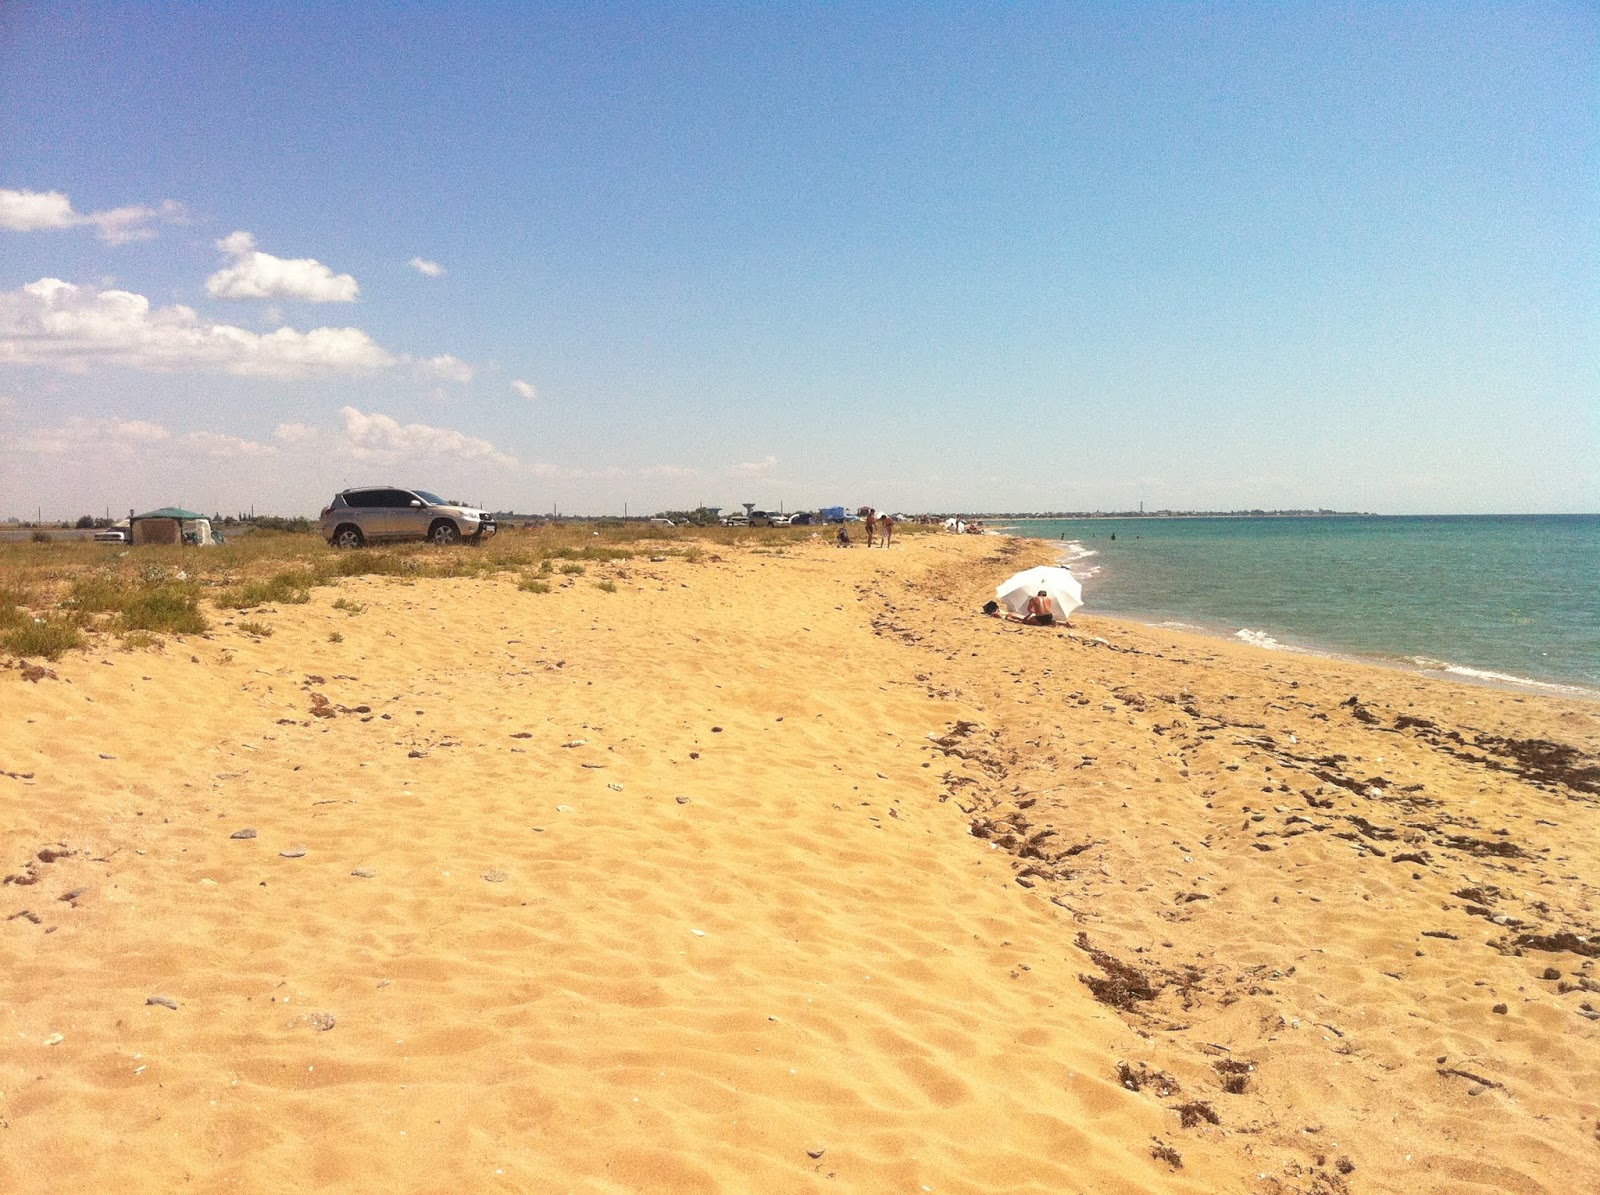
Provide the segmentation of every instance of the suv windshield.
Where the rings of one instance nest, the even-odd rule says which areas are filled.
[[[413,491],[413,493],[429,504],[437,506],[449,505],[445,500],[427,491],[419,490]]]

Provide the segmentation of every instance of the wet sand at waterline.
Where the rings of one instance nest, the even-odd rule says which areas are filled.
[[[0,1187],[5,1190],[1495,1192],[1600,1189],[1600,831],[1600,709],[1076,615],[1068,628],[1020,628],[976,613],[995,581],[1049,552],[1016,540],[904,535],[889,552],[822,546],[598,566],[548,595],[518,591],[513,580],[351,578],[299,605],[252,612],[269,639],[223,625],[152,651],[71,653],[44,673],[0,669]]]

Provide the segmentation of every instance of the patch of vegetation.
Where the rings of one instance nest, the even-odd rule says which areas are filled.
[[[336,558],[333,573],[345,577],[372,575],[402,575],[408,571],[406,557],[396,552],[382,552],[363,549],[346,553]]]
[[[31,542],[38,544],[47,544],[53,542],[53,537],[47,532],[40,530],[34,530],[31,535]]]
[[[367,609],[366,605],[341,596],[332,603],[332,608],[343,611],[353,617],[362,613]]]
[[[63,604],[80,613],[119,612],[143,587],[142,583],[134,581],[120,574],[97,572],[75,578],[71,585],[70,596]]]
[[[344,637],[341,632],[334,630],[329,633],[328,642],[333,643],[343,643]]]
[[[162,640],[148,631],[138,630],[124,633],[120,638],[122,649],[126,651],[145,650],[161,650]]]
[[[237,629],[242,633],[261,638],[270,637],[273,633],[273,628],[269,625],[254,621],[242,621],[237,624]]]
[[[608,580],[603,580],[596,583],[596,588],[608,593],[613,593],[617,592],[617,587],[614,581]]]
[[[560,566],[559,572],[564,575],[580,575],[584,574],[586,570],[583,565],[573,562],[568,562]]]
[[[25,593],[21,589],[9,586],[0,586],[0,629],[18,626],[31,619],[25,608],[33,603],[30,595]]]
[[[519,582],[518,586],[519,590],[532,593],[547,594],[551,592],[551,587],[549,583],[532,576],[524,576]]]
[[[171,580],[165,567],[147,565],[138,580],[121,573],[98,571],[77,576],[72,580],[68,597],[61,603],[81,622],[84,616],[100,613],[115,614],[117,628],[124,631],[140,630],[176,633],[202,633],[209,626],[198,608],[198,589],[191,582]]]
[[[247,609],[269,604],[304,604],[310,601],[310,587],[322,582],[322,578],[309,571],[282,572],[264,580],[248,581],[236,588],[224,590],[214,595],[213,599],[216,605],[240,609]]]
[[[65,651],[82,647],[84,642],[82,631],[72,622],[65,619],[34,620],[30,617],[26,622],[0,633],[0,650],[17,657],[40,657],[52,660],[58,659]]]
[[[193,587],[176,585],[141,592],[125,603],[121,610],[121,627],[126,630],[142,630],[181,634],[186,633],[198,634],[208,630],[209,623],[198,607],[198,593]]]

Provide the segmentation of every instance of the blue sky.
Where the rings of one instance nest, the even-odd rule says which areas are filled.
[[[1600,15],[1587,4],[523,5],[19,5],[0,7],[0,514],[62,516],[165,504],[312,514],[342,485],[394,480],[518,510],[637,513],[696,504],[866,505],[913,510],[1328,507],[1386,512],[1595,511],[1600,499]]]

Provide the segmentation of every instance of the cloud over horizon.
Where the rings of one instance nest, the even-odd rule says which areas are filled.
[[[435,278],[443,276],[447,271],[440,263],[417,256],[412,258],[409,264],[419,272],[428,277]]]
[[[359,373],[393,366],[399,359],[359,329],[322,327],[303,333],[287,327],[263,334],[202,319],[194,309],[180,304],[156,309],[143,295],[116,289],[99,290],[47,277],[13,291],[0,293],[0,364],[44,366],[81,373],[98,364],[161,372],[216,371],[242,376],[293,378],[322,373]]]
[[[0,229],[24,232],[94,226],[99,239],[109,244],[117,245],[156,237],[156,230],[148,226],[155,220],[180,223],[186,220],[187,214],[183,205],[172,200],[165,200],[159,205],[131,205],[89,213],[75,211],[68,196],[62,192],[39,192],[16,189],[0,189]]]
[[[335,275],[331,269],[316,259],[283,259],[259,250],[251,232],[240,230],[216,242],[217,247],[234,258],[234,264],[213,274],[206,282],[206,290],[212,297],[231,299],[284,298],[315,302],[353,302],[359,294],[359,285],[351,274]]]

